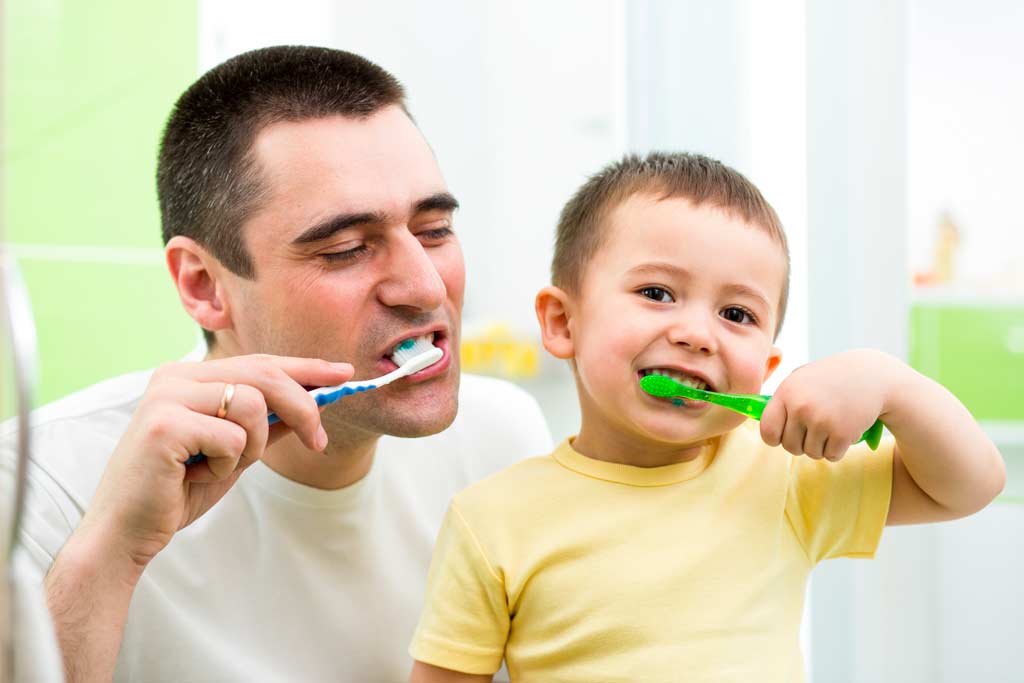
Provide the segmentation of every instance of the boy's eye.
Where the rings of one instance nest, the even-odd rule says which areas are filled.
[[[721,316],[731,322],[742,324],[756,323],[756,320],[751,313],[744,309],[736,306],[731,306],[722,311]]]
[[[660,287],[651,286],[640,289],[639,293],[646,298],[663,303],[669,303],[673,301],[672,295],[666,290]]]

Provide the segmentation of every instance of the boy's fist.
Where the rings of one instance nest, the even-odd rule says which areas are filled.
[[[799,368],[783,381],[765,408],[760,424],[761,437],[770,446],[781,445],[794,456],[803,454],[815,459],[840,460],[846,452],[877,419],[884,415],[890,387],[903,364],[892,356],[876,350],[852,350],[821,359]]]

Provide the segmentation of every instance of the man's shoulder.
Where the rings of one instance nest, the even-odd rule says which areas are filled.
[[[32,411],[30,422],[33,436],[40,436],[52,431],[62,429],[71,424],[89,425],[98,420],[108,425],[118,416],[124,416],[127,424],[154,370],[150,369],[126,374],[103,381],[67,395]],[[15,420],[8,420],[0,424],[0,438],[6,438],[14,433],[17,427]]]
[[[152,374],[151,369],[115,377],[75,392],[33,411],[30,420],[30,444],[32,461],[39,474],[44,474],[59,486],[87,499],[94,488],[110,454],[126,428]],[[4,460],[13,456],[17,434],[17,419],[13,418],[0,424],[0,452]]]
[[[492,377],[464,373],[461,377],[459,396],[460,396],[460,407],[472,407],[482,406],[489,409],[493,406],[509,406],[514,408],[524,406],[536,407],[537,403],[531,394],[521,387],[509,381]],[[468,402],[468,406],[461,406],[463,401]]]
[[[489,444],[500,449],[503,441],[515,448],[525,448],[527,452],[520,453],[517,459],[550,451],[552,444],[549,428],[538,403],[534,397],[524,389],[510,382],[496,378],[464,374],[460,385],[458,414],[449,431],[479,447]]]
[[[549,429],[536,400],[524,389],[504,380],[464,374],[461,379],[459,395],[459,408],[456,418],[448,428],[434,435],[416,438],[383,437],[378,447],[378,454],[408,473],[419,464],[436,475],[443,473],[456,484],[455,491],[525,458],[551,452],[553,445]]]

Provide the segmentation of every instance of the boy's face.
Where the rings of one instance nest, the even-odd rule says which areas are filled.
[[[668,445],[692,445],[737,427],[745,417],[706,403],[679,407],[641,391],[639,379],[652,370],[664,370],[679,379],[694,378],[711,391],[741,394],[755,394],[782,357],[772,343],[786,267],[783,249],[764,231],[713,207],[696,207],[681,197],[661,200],[649,195],[634,195],[610,213],[606,240],[585,270],[579,295],[568,302],[569,328],[583,415],[582,433],[624,446],[631,440]]]

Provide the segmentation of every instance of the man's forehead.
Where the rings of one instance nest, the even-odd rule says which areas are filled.
[[[422,136],[400,108],[391,107],[363,119],[339,116],[273,123],[259,133],[253,147],[254,159],[264,193],[264,209],[292,215],[291,221],[309,222],[337,212],[406,215],[423,199],[448,191],[433,155]]]

